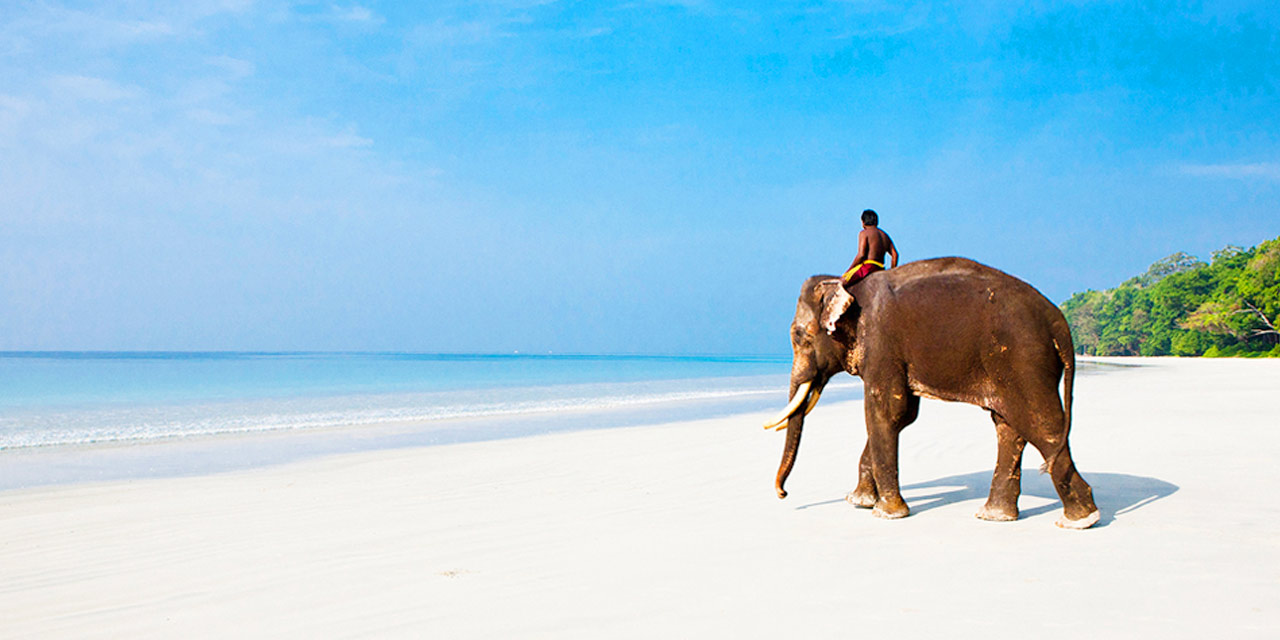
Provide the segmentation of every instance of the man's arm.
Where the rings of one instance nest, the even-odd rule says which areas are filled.
[[[885,234],[885,238],[888,244],[888,253],[890,254],[892,261],[891,268],[895,268],[898,266],[899,258],[896,248],[892,240],[886,232]]]

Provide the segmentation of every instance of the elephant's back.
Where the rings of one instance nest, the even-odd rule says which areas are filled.
[[[939,257],[910,262],[887,271],[885,275],[891,275],[895,286],[903,286],[916,281],[942,278],[957,277],[1000,280],[1006,278],[1021,281],[1002,271],[971,259],[960,257]]]
[[[911,262],[885,272],[884,285],[898,298],[920,295],[935,295],[942,290],[978,301],[995,302],[993,298],[1002,297],[1006,303],[1017,303],[1021,306],[1058,309],[1053,303],[1033,286],[1018,278],[1000,270],[967,258],[955,257],[944,257]]]
[[[913,323],[939,325],[943,333],[954,334],[960,325],[970,325],[975,332],[989,333],[1002,327],[1014,333],[1040,336],[1060,333],[1058,324],[1065,326],[1065,319],[1058,307],[1030,284],[1007,273],[966,258],[948,257],[912,262],[884,272],[885,277],[880,280],[883,289],[875,295],[887,297],[885,308],[895,308],[894,315],[902,319],[904,315],[913,317]]]
[[[1008,371],[1013,378],[1055,383],[1062,370],[1061,349],[1071,350],[1070,334],[1061,311],[1035,288],[1012,275],[965,258],[941,258],[911,263],[886,272],[873,295],[877,300],[868,323],[884,328],[888,347],[911,365],[912,382],[921,388],[966,390],[953,397],[938,391],[938,397],[969,402],[966,398],[997,395],[990,379],[972,374],[976,371]]]

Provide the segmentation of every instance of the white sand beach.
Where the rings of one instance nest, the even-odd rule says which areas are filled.
[[[1103,520],[1091,531],[1066,531],[1052,525],[1061,509],[1034,450],[1028,447],[1019,522],[991,523],[972,517],[985,498],[995,457],[994,429],[985,413],[975,407],[928,401],[902,439],[901,476],[912,517],[887,522],[846,504],[864,437],[860,402],[820,404],[810,417],[787,499],[777,500],[772,487],[784,436],[760,428],[767,414],[476,443],[360,453],[218,475],[48,487],[0,492],[0,638],[373,637],[498,638],[806,637],[1264,638],[1280,632],[1280,400],[1280,360],[1123,359],[1103,361],[1122,365],[1078,377],[1072,445],[1077,465],[1094,490]]]

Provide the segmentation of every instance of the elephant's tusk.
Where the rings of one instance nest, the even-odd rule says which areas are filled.
[[[807,403],[804,410],[804,415],[808,415],[816,405],[822,392],[821,388],[814,388],[811,392]],[[787,418],[774,426],[775,431],[783,429],[787,426]]]
[[[803,382],[797,389],[789,405],[772,420],[764,425],[765,430],[772,428],[777,429],[787,422],[790,418],[808,398],[811,382]]]
[[[822,388],[815,388],[811,394],[805,410],[805,414],[806,416],[813,410],[817,403],[822,392]]]

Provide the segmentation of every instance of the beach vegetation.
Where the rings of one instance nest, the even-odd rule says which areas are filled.
[[[1280,237],[1247,249],[1230,245],[1212,253],[1209,263],[1181,251],[1155,262],[1146,272],[1105,291],[1088,290],[1074,294],[1060,306],[1072,329],[1076,352],[1089,355],[1197,356],[1214,357],[1280,357]]]

